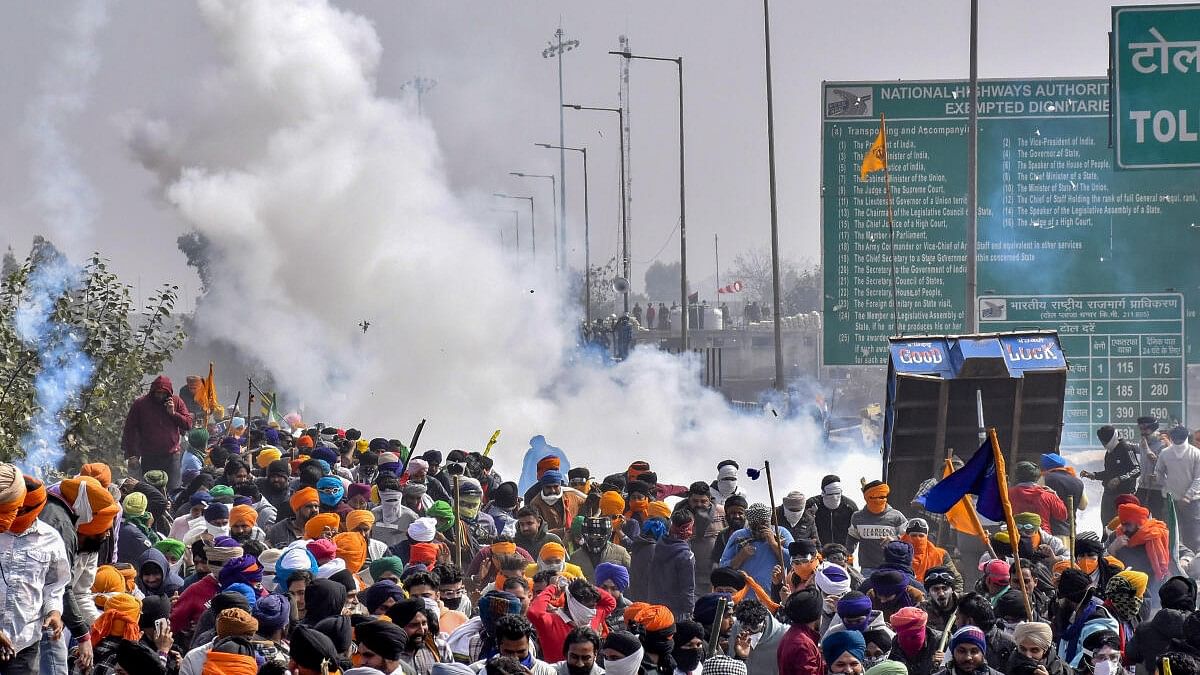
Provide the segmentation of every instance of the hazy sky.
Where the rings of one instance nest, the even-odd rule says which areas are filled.
[[[546,184],[509,178],[507,171],[558,172],[557,154],[532,145],[558,141],[556,69],[540,55],[558,24],[582,46],[564,57],[566,101],[611,107],[617,101],[619,58],[606,54],[625,33],[638,53],[685,58],[689,269],[693,287],[709,293],[714,269],[713,235],[720,235],[723,269],[741,251],[769,244],[761,4],[750,2],[695,0],[664,2],[377,2],[342,0],[337,5],[371,19],[385,48],[378,85],[383,95],[402,96],[401,85],[417,75],[437,79],[437,87],[424,97],[424,110],[439,136],[452,186],[482,218],[511,223],[511,215],[491,213],[493,191],[533,194],[538,198],[539,248],[552,246],[550,191]],[[154,180],[123,147],[122,122],[134,110],[171,120],[190,106],[217,54],[191,3],[123,1],[110,5],[108,22],[98,35],[99,63],[88,108],[67,126],[68,139],[99,196],[99,212],[83,247],[102,251],[124,278],[148,288],[168,280],[194,290],[198,282],[175,247],[182,224],[156,197]],[[822,80],[959,78],[967,75],[969,4],[966,0],[891,1],[791,1],[772,4],[781,241],[785,257],[819,259],[819,88]],[[0,145],[7,160],[0,164],[0,243],[24,255],[34,234],[45,230],[30,200],[28,111],[62,36],[62,23],[74,2],[6,3],[0,41],[4,68],[0,74]],[[1008,0],[981,3],[980,77],[1087,76],[1105,73],[1111,4],[1097,0]],[[631,74],[633,282],[638,289],[649,262],[678,260],[676,98],[674,66],[635,61]],[[567,111],[567,144],[590,147],[592,247],[594,262],[618,254],[616,122],[607,115]],[[577,156],[568,155],[568,215],[577,261],[582,261],[582,189]],[[354,255],[331,240],[326,248],[337,261]]]

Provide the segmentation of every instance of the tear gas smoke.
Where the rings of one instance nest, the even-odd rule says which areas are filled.
[[[449,190],[433,129],[405,104],[376,95],[375,77],[383,49],[367,20],[318,1],[300,2],[200,0],[199,6],[224,62],[206,78],[194,118],[179,120],[146,120],[130,125],[130,146],[161,179],[168,202],[214,245],[213,283],[196,316],[199,329],[231,342],[270,369],[282,393],[305,404],[307,421],[345,421],[373,435],[406,438],[419,418],[429,418],[421,446],[482,448],[495,428],[504,429],[494,455],[502,472],[514,479],[529,438],[539,433],[596,473],[620,470],[633,459],[649,459],[665,483],[712,478],[718,459],[736,456],[745,468],[771,458],[779,489],[815,488],[822,474],[841,472],[847,481],[879,474],[879,461],[866,453],[825,455],[812,422],[748,416],[733,412],[717,392],[700,387],[696,362],[644,348],[613,368],[578,357],[573,329],[555,287],[549,255],[526,268],[512,267],[497,246],[493,227],[475,219]],[[372,324],[365,334],[357,326],[364,318]]]
[[[64,129],[67,122],[85,109],[92,79],[99,63],[94,38],[107,22],[107,6],[103,0],[80,0],[63,23],[67,34],[39,79],[39,93],[27,109],[25,130],[32,147],[31,176],[35,203],[50,237],[70,255],[82,255],[80,248],[96,216],[96,197],[92,186],[77,165]],[[34,268],[14,320],[17,334],[24,343],[38,350],[40,366],[34,381],[37,409],[28,434],[21,439],[25,455],[23,471],[40,476],[45,467],[57,467],[64,453],[61,443],[64,425],[58,414],[89,384],[95,365],[82,350],[81,337],[52,319],[57,298],[75,289],[79,281],[79,270],[66,257],[51,250]]]

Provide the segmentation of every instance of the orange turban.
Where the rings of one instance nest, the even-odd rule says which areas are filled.
[[[375,518],[372,512],[367,510],[359,509],[348,512],[346,516],[346,527],[348,531],[353,531],[364,523],[373,526],[375,522]]]
[[[623,514],[625,507],[625,501],[619,492],[613,490],[602,493],[600,500],[600,512],[602,516],[610,517]]]
[[[92,645],[98,644],[100,640],[110,636],[121,638],[128,641],[135,642],[141,639],[141,631],[138,625],[141,612],[141,602],[133,596],[126,593],[116,593],[108,598],[104,611],[92,626],[90,632]]]
[[[536,463],[536,474],[539,480],[547,470],[559,470],[561,463],[558,457],[551,455],[543,458]]]
[[[112,565],[104,565],[97,568],[94,582],[91,588],[92,593],[120,593],[125,591],[127,585],[122,574]]]
[[[310,449],[314,448],[314,442],[312,437],[307,435],[302,435],[296,442],[295,444],[297,448],[301,448]]]
[[[626,609],[623,614],[623,618],[626,623],[633,622],[636,618],[637,614],[651,606],[647,603],[643,602],[633,602]]]
[[[129,593],[133,593],[136,587],[136,583],[138,572],[131,564],[118,562],[113,566],[125,581],[125,592]]]
[[[665,502],[657,501],[653,501],[649,503],[647,510],[648,517],[656,517],[668,520],[670,520],[672,514],[670,508]]]
[[[241,504],[232,508],[229,518],[229,525],[235,525],[248,524],[252,526],[256,525],[259,514],[253,507],[245,504]]]
[[[496,542],[491,545],[490,550],[493,556],[506,556],[516,554],[516,544],[513,542]]]
[[[305,487],[295,492],[289,499],[289,503],[294,513],[298,513],[301,508],[306,505],[312,503],[319,503],[319,495],[316,489],[312,487]]]
[[[431,568],[436,564],[439,550],[438,545],[431,542],[422,542],[412,544],[410,548],[409,561],[410,564],[422,563]]]
[[[343,532],[334,536],[333,541],[337,548],[337,556],[345,561],[348,570],[352,573],[359,572],[365,562],[367,553],[367,544],[362,535],[356,532]]]
[[[72,507],[77,516],[77,531],[84,535],[98,535],[110,530],[120,509],[111,493],[102,486],[97,479],[89,476],[80,476],[65,480],[60,484],[60,492],[65,501]]]
[[[1149,511],[1144,507],[1129,503],[1118,506],[1118,517],[1120,522],[1140,525],[1146,521],[1149,517]]]
[[[112,475],[111,468],[106,464],[97,462],[85,464],[80,468],[80,475],[94,477],[100,482],[101,486],[107,488],[112,482]]]
[[[868,499],[878,498],[882,497],[885,498],[890,495],[890,486],[884,482],[864,490],[864,496]]]
[[[566,556],[565,548],[561,544],[551,541],[542,546],[539,552],[539,558],[542,560],[546,560],[552,558],[557,558],[565,560]]]
[[[639,460],[632,463],[628,468],[626,474],[629,480],[637,479],[641,475],[651,470],[648,462]]]
[[[675,618],[671,611],[666,607],[661,605],[650,605],[638,612],[634,617],[634,621],[641,625],[649,632],[657,632],[671,629],[675,623]]]
[[[10,528],[11,532],[18,534],[26,531],[35,521],[47,502],[47,492],[43,482],[25,474],[24,479],[26,490],[26,495],[20,508]]]
[[[24,502],[26,488],[22,472],[13,464],[0,464],[0,531],[9,530]]]
[[[336,530],[340,529],[340,519],[336,513],[319,513],[308,520],[304,527],[304,534],[306,539],[318,539],[322,537],[324,528],[328,527]]]

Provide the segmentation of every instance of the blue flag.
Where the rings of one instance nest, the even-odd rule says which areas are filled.
[[[1002,499],[996,477],[996,469],[990,441],[985,440],[978,450],[964,466],[943,479],[918,500],[930,513],[945,513],[967,495],[972,494],[978,497],[975,508],[980,515],[994,521],[1003,522],[1005,518]]]

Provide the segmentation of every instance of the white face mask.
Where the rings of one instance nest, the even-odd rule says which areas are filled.
[[[803,510],[795,511],[788,509],[784,509],[784,516],[789,525],[794,526],[800,521],[804,513]]]
[[[547,563],[546,561],[539,560],[538,565],[539,571],[552,571],[560,575],[565,569],[565,561],[554,564]]]
[[[617,660],[604,660],[603,667],[606,675],[637,675],[644,657],[644,650],[640,647],[638,650],[629,655]]]
[[[1114,675],[1120,672],[1119,670],[1114,668],[1114,662],[1107,659],[1101,659],[1101,660],[1094,662],[1094,675]]]
[[[549,505],[553,506],[559,502],[561,498],[561,492],[558,493],[550,494],[543,493],[542,496],[543,501]]]
[[[593,608],[588,608],[568,593],[567,596],[567,603],[568,613],[571,617],[573,623],[577,626],[589,626],[596,615],[597,610]]]
[[[826,494],[822,496],[822,504],[828,509],[836,509],[841,506],[842,498],[842,494]]]
[[[717,481],[717,491],[724,496],[732,495],[737,489],[737,478],[722,478]]]
[[[206,532],[214,537],[225,536],[229,536],[229,526],[219,526],[206,522]]]

